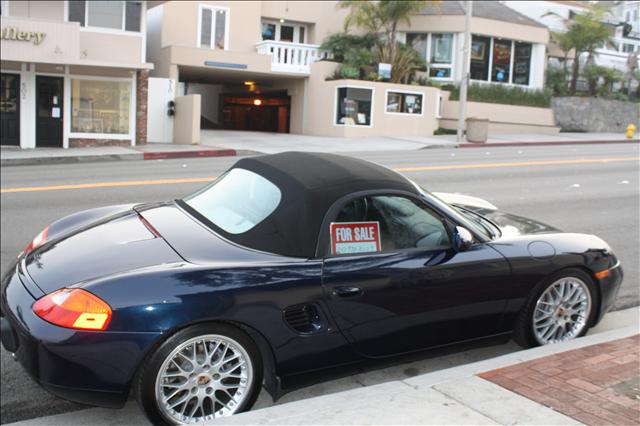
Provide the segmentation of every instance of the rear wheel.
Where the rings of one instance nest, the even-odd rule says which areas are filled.
[[[550,344],[570,340],[585,335],[589,328],[595,314],[596,298],[595,286],[591,278],[583,271],[576,269],[567,269],[551,277],[535,289],[528,299],[516,322],[514,330],[514,340],[523,347],[529,347]]]
[[[140,374],[137,390],[138,401],[153,424],[179,424],[200,423],[220,417],[228,416],[250,409],[258,395],[262,381],[262,363],[256,345],[247,335],[237,328],[224,324],[205,324],[193,326],[180,331],[163,343],[149,358]]]

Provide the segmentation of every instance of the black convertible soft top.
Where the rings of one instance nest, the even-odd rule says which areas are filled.
[[[232,168],[241,168],[257,173],[270,181],[280,189],[282,195],[281,202],[272,214],[250,230],[241,234],[230,234],[217,229],[224,237],[240,245],[266,252],[295,257],[313,257],[316,253],[317,241],[324,217],[327,211],[337,200],[346,195],[360,191],[381,190],[397,190],[418,193],[414,185],[401,175],[387,168],[359,159],[331,154],[319,153],[288,152],[279,154],[242,158]]]

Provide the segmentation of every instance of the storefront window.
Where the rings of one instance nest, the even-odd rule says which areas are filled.
[[[83,80],[73,79],[71,87],[71,103],[72,109],[71,132],[78,133],[121,134],[129,135],[129,119],[131,92],[131,83],[123,81],[111,81]]]
[[[472,39],[470,55],[470,78],[476,80],[488,80],[490,39],[486,37],[473,36]]]
[[[418,115],[422,114],[423,95],[418,93],[387,92],[386,111],[390,113],[397,113],[414,114]]]
[[[508,83],[510,79],[511,44],[513,43],[511,41],[494,39],[492,75],[492,82]]]
[[[335,124],[342,125],[371,125],[371,121],[372,89],[342,87],[337,89],[337,112]]]
[[[513,84],[528,85],[529,81],[532,47],[531,43],[524,43],[516,42],[515,45],[514,59]]]

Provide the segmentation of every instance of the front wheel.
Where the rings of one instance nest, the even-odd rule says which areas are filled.
[[[551,277],[535,289],[527,301],[517,320],[514,330],[514,340],[523,347],[529,347],[550,344],[570,340],[585,335],[593,321],[596,304],[596,294],[593,280],[583,271],[576,269],[567,269]]]
[[[137,389],[138,400],[149,419],[155,424],[181,424],[200,423],[220,417],[232,415],[251,408],[258,395],[262,381],[262,363],[256,345],[247,335],[237,328],[224,324],[207,325],[203,324],[184,329],[168,339],[149,358],[140,374]]]

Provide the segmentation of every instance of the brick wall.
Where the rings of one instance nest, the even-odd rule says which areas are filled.
[[[148,91],[148,84],[149,70],[137,70],[136,87],[136,145],[143,145],[147,143],[147,113]]]
[[[80,147],[101,146],[130,146],[132,141],[128,140],[124,140],[102,139],[91,139],[69,138],[69,147],[72,148]]]

